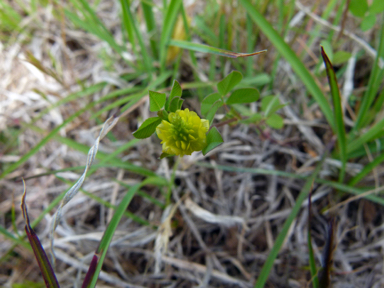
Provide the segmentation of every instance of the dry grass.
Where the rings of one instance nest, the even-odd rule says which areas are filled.
[[[272,91],[263,91],[264,95],[280,95],[281,101],[291,103],[283,109],[286,126],[279,131],[268,129],[261,136],[253,126],[238,125],[220,127],[225,143],[205,157],[201,154],[183,157],[175,172],[175,187],[172,191],[173,206],[165,210],[136,195],[127,210],[159,227],[157,230],[137,223],[130,218],[123,218],[116,232],[101,274],[98,287],[253,287],[263,264],[305,180],[272,175],[223,171],[218,165],[276,170],[310,176],[315,161],[331,138],[331,130],[323,121],[319,110],[310,108],[302,84],[294,76],[289,66],[282,59]],[[7,139],[12,139],[12,133],[22,130],[17,140],[9,146],[5,143],[0,149],[0,167],[4,169],[38,144],[45,134],[87,104],[97,100],[111,91],[140,83],[140,78],[127,82],[120,80],[119,75],[133,71],[129,66],[116,58],[108,46],[93,36],[53,17],[50,6],[39,8],[37,14],[22,21],[32,37],[15,35],[9,44],[2,43],[0,58],[0,133]],[[331,279],[335,287],[384,287],[383,274],[383,206],[364,200],[358,200],[341,206],[333,212],[338,222],[336,231],[337,247],[334,254],[334,268]],[[57,276],[62,287],[78,287],[113,211],[81,192],[64,208],[65,214],[56,231]],[[11,209],[15,203],[17,231],[23,232],[23,221],[19,206],[22,190],[21,177],[27,178],[51,171],[85,165],[86,155],[67,146],[56,140],[52,140],[26,162],[0,182],[0,224],[12,232]],[[310,275],[308,267],[307,228],[308,211],[306,202],[301,213],[292,226],[270,276],[267,287],[309,287]],[[0,285],[7,287],[27,281],[41,282],[37,265],[31,252],[20,246],[13,247],[14,243],[0,234]],[[86,179],[83,190],[113,204],[118,203],[127,189],[115,182],[114,178],[130,185],[142,181],[143,177],[120,168],[102,167]],[[349,197],[324,185],[319,185],[312,196],[313,221],[312,227],[315,255],[319,261],[326,240],[327,222],[330,215],[326,210]],[[53,174],[27,179],[28,194],[27,201],[31,219],[36,219],[55,197],[70,187]],[[135,146],[119,158],[153,171],[171,180],[173,161],[168,159],[158,160],[162,148],[155,136]],[[113,133],[117,140],[103,139],[99,151],[110,153],[132,138],[139,121],[149,116],[148,101],[143,101],[115,125]],[[89,146],[93,145],[100,127],[96,121],[90,119],[92,112],[102,109],[107,103],[101,103],[60,130],[59,135]],[[99,92],[53,109],[33,125],[39,129],[31,129],[27,124],[43,110],[71,93],[83,89],[75,79],[81,79],[83,85],[104,81],[108,84]],[[118,18],[119,4],[114,1],[102,1],[97,12],[118,40],[122,32]],[[319,61],[312,47],[306,47],[304,37],[291,32],[287,36],[299,53],[308,49],[307,67]],[[45,248],[49,246],[49,226],[53,214],[49,212],[35,229]],[[347,47],[356,47],[360,40],[367,44],[375,35],[375,31],[341,38]],[[29,51],[47,68],[57,72],[57,79],[47,75],[26,61]],[[328,159],[321,173],[322,177],[333,179],[337,177],[338,161]],[[363,181],[366,186],[379,186],[384,167],[378,166],[374,174]],[[346,73],[342,83],[345,92],[351,80],[357,88],[360,80],[353,77],[359,67],[353,66],[351,74]],[[151,196],[164,202],[164,192],[153,186],[147,186],[142,189]],[[274,61],[275,50],[262,38],[270,53],[262,56],[267,68]],[[367,162],[357,162],[347,165],[347,176],[355,175]],[[63,178],[74,182],[81,174],[81,169],[57,174]],[[196,97],[186,101],[186,106],[199,107]],[[358,65],[370,63],[372,57],[369,53]],[[314,21],[310,19],[305,28],[310,29]],[[201,56],[201,67],[209,66]],[[329,31],[328,24],[323,24],[324,32]],[[316,20],[317,11],[308,18]],[[296,16],[302,7],[297,3]],[[182,65],[190,70],[187,60]],[[347,29],[352,33],[354,26]]]

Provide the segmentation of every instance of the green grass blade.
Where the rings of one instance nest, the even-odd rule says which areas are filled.
[[[135,33],[136,37],[138,40],[140,47],[140,53],[141,53],[144,64],[145,70],[149,75],[149,80],[151,77],[152,66],[151,63],[152,61],[149,56],[146,49],[142,35],[137,26],[137,24],[134,17],[131,12],[129,0],[120,0],[124,15],[124,20],[130,22],[129,26],[131,26]]]
[[[293,69],[301,79],[308,90],[316,100],[331,127],[335,129],[335,125],[332,111],[328,102],[322,91],[316,83],[313,77],[295,53],[278,33],[264,17],[263,15],[258,12],[249,0],[240,0],[240,2],[252,19],[259,27],[265,35],[272,43],[284,58],[289,62]]]
[[[202,44],[188,41],[176,40],[171,40],[169,44],[170,46],[174,46],[189,50],[195,51],[198,52],[208,53],[231,58],[246,57],[248,57],[260,54],[264,52],[266,52],[266,50],[259,51],[250,53],[239,53],[226,50]]]
[[[34,147],[25,154],[17,161],[12,164],[0,175],[0,179],[4,178],[8,174],[16,169],[25,162],[36,153],[52,138],[59,132],[61,128],[65,127],[66,125],[84,112],[88,110],[89,109],[88,104],[86,107],[76,112],[69,117],[61,124],[55,128],[46,136]]]
[[[310,230],[308,230],[307,237],[309,259],[310,271],[311,272],[312,282],[313,288],[319,288],[319,280],[317,274],[318,273],[317,270],[316,263],[313,251],[312,242],[312,240]]]
[[[115,45],[121,48],[115,41],[114,38],[110,32],[99,18],[95,12],[89,4],[87,0],[76,0],[79,1],[81,4],[83,9],[80,10],[83,14],[85,16],[89,19],[92,19],[105,34],[106,35],[111,38],[113,46],[112,44],[111,47],[112,47]],[[109,41],[107,42],[110,44],[111,44]],[[87,12],[88,14],[88,15],[86,14]]]
[[[107,154],[100,151],[96,154],[96,159],[100,159],[100,163],[108,163],[112,164],[116,167],[126,169],[132,172],[140,175],[149,176],[156,176],[156,173],[152,171],[142,167],[122,161],[119,157],[116,157],[117,154],[121,153],[121,150],[118,149],[111,154]],[[85,154],[89,153],[88,152],[90,147],[86,145],[78,143],[71,139],[59,136],[55,136],[55,140],[56,140],[64,144]],[[90,171],[92,172],[93,170],[91,167]],[[139,141],[135,139],[134,141]]]
[[[107,105],[101,109],[91,115],[90,120],[98,118],[101,115],[113,109],[114,108],[120,107],[124,104],[123,108],[121,108],[120,112],[122,113],[123,112],[131,106],[138,102],[138,101],[148,93],[148,91],[144,90],[140,91],[140,92],[126,96],[117,100],[112,102],[112,103]]]
[[[62,99],[54,103],[40,112],[39,115],[32,119],[32,121],[27,125],[23,125],[22,127],[14,137],[9,142],[4,150],[8,150],[9,148],[14,146],[17,139],[22,133],[24,133],[27,128],[32,126],[39,120],[52,110],[55,108],[65,104],[72,101],[77,101],[81,98],[85,97],[90,96],[104,88],[108,83],[102,82],[87,87],[82,90],[78,92],[73,93]],[[114,93],[114,91],[106,96],[99,100],[106,99],[107,96]]]
[[[105,206],[105,207],[114,209],[115,211],[117,208],[117,206],[112,204],[93,194],[88,192],[83,189],[81,189],[81,191],[83,194],[96,201],[100,204]],[[130,219],[131,219],[139,224],[147,226],[150,226],[150,223],[146,220],[128,211],[124,211],[124,216]],[[71,184],[70,181],[69,184]]]
[[[113,36],[98,17],[93,9],[91,8],[86,0],[71,0],[71,2],[76,8],[76,9],[82,13],[85,20],[80,19],[75,13],[73,13],[67,9],[65,9],[65,15],[75,24],[79,26],[100,38],[108,43],[115,51],[121,55],[124,50],[120,45],[118,45]]]
[[[124,197],[121,201],[116,210],[100,242],[99,246],[96,251],[95,254],[100,256],[91,284],[87,286],[92,288],[96,286],[97,279],[100,272],[109,246],[112,240],[115,231],[122,217],[133,197],[137,191],[141,186],[141,184],[136,184],[129,189]]]
[[[383,126],[384,126],[384,118],[378,122],[371,127],[367,132],[362,135],[361,135],[356,139],[347,145],[347,153],[350,153],[358,149],[364,144],[370,141],[374,140],[378,137],[382,136],[381,134]]]
[[[46,136],[34,147],[20,158],[17,162],[15,162],[11,165],[0,175],[0,179],[4,178],[8,174],[16,169],[25,162],[36,153],[50,140],[54,137],[55,137],[58,132],[69,123],[80,115],[84,112],[87,111],[98,103],[99,102],[91,102],[86,106],[82,109],[76,112],[69,117],[61,124],[55,128]],[[58,139],[65,141],[60,137],[59,137],[55,139],[60,140]],[[30,127],[31,129],[35,128],[37,127],[31,126]],[[140,94],[139,96],[143,96],[145,94]],[[124,165],[124,162],[119,163]],[[139,170],[144,171],[143,169],[139,169]]]
[[[219,24],[219,30],[218,47],[224,49],[225,49],[225,42],[226,22],[226,16],[225,14],[221,12]]]
[[[181,8],[181,12],[183,20],[183,24],[185,29],[186,35],[186,39],[189,41],[191,41],[191,35],[189,25],[189,23],[184,6],[184,4],[182,4]],[[193,66],[194,64],[194,66],[196,70],[198,66],[196,57],[194,51],[190,50],[190,55]],[[195,70],[193,71],[195,79],[199,79],[199,75],[197,74]]]
[[[136,193],[137,195],[142,197],[146,199],[153,204],[156,205],[162,209],[164,209],[166,205],[157,199],[144,192],[140,190],[139,189]],[[118,180],[113,180],[118,183],[122,186],[127,188],[128,189],[132,188],[130,187],[132,186]]]
[[[20,245],[30,250],[32,250],[30,245],[26,242],[21,239],[16,237],[6,229],[2,226],[0,224],[0,235],[1,233],[4,237],[8,238],[16,244]]]
[[[381,154],[378,156],[371,162],[367,165],[365,165],[363,169],[354,177],[349,181],[348,185],[353,186],[354,186],[362,180],[366,175],[370,173],[373,169],[384,161],[384,154]]]
[[[53,109],[68,103],[72,101],[80,101],[81,98],[91,96],[103,89],[107,84],[108,83],[102,82],[90,86],[85,88],[82,90],[78,92],[72,93],[66,97],[54,103],[50,106],[41,111],[37,117],[33,118],[33,119],[30,123],[30,124],[34,124],[48,113],[53,110]],[[109,99],[107,98],[103,98],[107,96],[105,96],[101,99]],[[110,93],[111,94],[114,92]]]
[[[376,196],[378,192],[380,192],[384,191],[384,187],[380,187],[379,191],[373,195],[373,193],[369,194],[363,194],[368,191],[370,191],[366,189],[368,188],[362,189],[357,188],[331,181],[322,179],[316,179],[315,182],[326,185],[340,191],[348,193],[356,196],[363,195],[362,198],[366,199],[373,202],[384,206],[384,198],[380,196]]]
[[[0,39],[5,41],[9,39],[9,34],[18,31],[20,31],[20,25],[19,25],[22,20],[22,16],[13,8],[4,1],[0,1],[0,20],[1,18],[0,25],[1,32],[0,35]]]
[[[335,119],[334,119],[338,144],[340,152],[340,160],[342,165],[339,177],[339,182],[343,182],[345,174],[346,164],[347,160],[346,141],[346,133],[344,123],[343,111],[341,101],[342,103],[338,85],[336,76],[332,64],[329,59],[324,50],[321,46],[321,52],[324,62],[326,69],[328,80],[333,101]]]
[[[17,228],[16,217],[15,206],[14,199],[14,195],[12,192],[12,198],[11,215],[11,220],[13,229],[17,236],[18,237],[20,237],[20,235]]]
[[[158,43],[155,31],[156,31],[156,24],[153,11],[152,8],[154,7],[146,2],[142,1],[141,3],[146,24],[147,28],[147,31],[150,36],[150,44],[152,52],[153,57],[158,60],[158,50],[157,43]],[[153,4],[152,0],[148,0],[148,2]]]
[[[134,34],[135,34],[133,26],[134,24],[132,23],[133,19],[129,17],[129,16],[128,12],[130,8],[130,4],[126,2],[128,1],[126,0],[120,0],[120,1],[122,8],[122,17],[123,23],[122,23],[124,27],[126,32],[127,32],[128,40],[131,44],[134,55],[138,56],[136,47],[136,43]]]
[[[117,107],[121,107],[124,103],[125,104],[120,110],[121,114],[125,111],[130,107],[139,101],[143,96],[147,95],[148,90],[154,90],[160,85],[165,82],[165,81],[171,74],[170,70],[158,76],[147,87],[142,89],[141,91],[136,93],[119,99],[101,109],[92,115],[90,119],[94,119],[98,117],[105,112]],[[95,103],[101,103],[107,99],[111,98],[112,93],[116,94],[120,91],[125,90],[123,89],[111,93],[107,95]],[[129,88],[132,89],[134,88]]]
[[[366,146],[367,147],[362,146],[358,149],[357,149],[352,152],[347,154],[348,159],[352,159],[362,157],[367,156],[367,152],[374,154],[376,153],[377,154],[383,152],[384,148],[384,138],[383,138],[379,136],[374,142],[367,143]],[[384,136],[384,130],[382,133],[382,136]]]
[[[295,8],[295,0],[290,0],[289,3],[284,3],[284,1],[279,0],[279,13],[281,13],[281,5],[283,5],[283,12],[287,14],[286,19],[287,17],[286,23],[288,23],[291,21]],[[272,81],[270,81],[269,85],[269,89],[273,89],[274,79],[279,79],[275,77],[278,71],[279,65],[279,63],[281,58],[281,54],[279,53],[278,53],[274,61],[272,71],[270,76],[271,76]],[[279,25],[278,29],[279,28],[278,32],[280,33],[282,38],[285,39],[285,38],[290,30],[291,32],[289,25],[283,25],[281,29],[280,28],[280,22]],[[303,52],[305,52],[305,49],[303,49]]]
[[[218,37],[213,30],[212,27],[206,25],[205,20],[204,18],[197,16],[196,16],[194,22],[195,20],[195,24],[198,29],[196,32],[203,41],[211,45],[218,45],[219,42]]]
[[[167,7],[165,14],[163,18],[164,19],[161,36],[160,43],[160,66],[161,72],[165,72],[166,64],[166,58],[168,45],[176,22],[177,15],[181,6],[182,2],[181,0],[171,0]]]
[[[62,128],[74,119],[97,104],[111,98],[128,92],[129,89],[124,89],[117,91],[111,93],[105,96],[98,101],[92,102],[82,109],[78,111],[72,115],[67,119],[59,126],[54,129],[33,148],[26,154],[21,157],[18,161],[14,163],[6,170],[0,175],[0,179],[4,178],[7,174],[18,168],[22,164],[26,161],[37,152],[43,146]],[[105,83],[101,83],[90,87],[82,91],[72,94],[61,101],[59,101],[61,105],[71,101],[76,100],[80,97],[91,95],[95,92],[105,87]],[[40,113],[40,115],[33,119],[32,123],[26,124],[22,124],[26,127],[33,129],[37,128],[33,124],[51,110],[58,106],[58,104],[54,104],[46,109]]]
[[[373,110],[373,113],[371,113],[371,117],[373,117],[378,114],[381,110],[383,106],[384,102],[384,88],[380,93],[375,102]],[[384,77],[384,69],[380,72],[379,79],[383,79]]]
[[[108,43],[108,45],[114,49],[118,54],[122,55],[123,50],[115,41],[112,35],[104,33],[102,30],[100,30],[96,23],[89,22],[85,20],[80,19],[76,14],[71,12],[67,10],[65,10],[65,14],[68,19],[72,21],[75,25],[93,34],[102,40]]]
[[[330,0],[327,4],[323,12],[322,13],[321,18],[327,21],[332,12],[333,12],[336,10],[335,6],[341,1],[339,0]],[[308,40],[306,44],[308,47],[312,47],[313,44],[316,39],[318,39],[320,32],[323,27],[323,26],[317,23],[316,24],[315,28],[311,31],[309,40]],[[303,50],[303,54],[305,51],[306,50]],[[342,6],[342,5],[343,4],[339,5]]]
[[[339,26],[343,15],[343,13],[346,8],[347,3],[351,3],[346,1],[348,0],[337,0],[338,5],[338,9],[334,9],[332,12],[334,16],[333,15],[333,20],[332,24],[335,26]],[[330,29],[327,40],[331,43],[335,32],[333,29]]]
[[[257,168],[233,167],[234,166],[216,165],[214,166],[208,163],[204,162],[195,162],[196,165],[213,169],[217,169],[225,171],[234,172],[255,174],[268,175],[273,175],[295,179],[301,179],[305,180],[309,177],[307,175],[303,175],[297,174],[276,170],[272,170]],[[348,193],[355,195],[360,195],[367,191],[367,189],[360,189],[336,182],[317,178],[315,181],[317,183],[326,185],[340,191]],[[384,206],[384,198],[372,194],[370,195],[364,195],[365,200],[366,199]]]
[[[253,24],[252,20],[248,14],[246,16],[246,27],[247,39],[246,43],[247,47],[247,51],[249,54],[252,50],[254,46],[253,47],[253,42],[252,40],[254,36]],[[246,61],[246,75],[247,77],[251,77],[253,75],[254,71],[253,65],[254,63],[254,59],[252,58],[247,58]]]
[[[271,270],[274,264],[274,262],[284,242],[290,228],[293,222],[300,210],[302,204],[307,197],[311,190],[313,183],[321,169],[323,163],[325,159],[325,156],[317,165],[315,170],[306,182],[298,197],[294,206],[292,210],[284,224],[278,236],[275,241],[275,243],[266,260],[260,273],[254,288],[263,288],[269,276]]]
[[[370,118],[368,111],[371,105],[374,100],[379,88],[382,81],[382,77],[378,77],[381,73],[379,65],[380,59],[384,58],[384,25],[381,25],[380,34],[380,38],[379,46],[371,74],[369,80],[366,92],[364,94],[355,124],[354,129],[357,130],[361,128],[365,125],[368,124],[366,120]]]

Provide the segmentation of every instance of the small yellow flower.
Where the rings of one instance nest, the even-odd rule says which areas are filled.
[[[191,155],[192,152],[197,151],[201,151],[207,145],[206,134],[209,129],[209,121],[205,119],[201,119],[195,112],[187,110],[178,110],[175,112],[171,112],[168,117],[169,122],[164,120],[157,126],[156,130],[158,137],[162,140],[161,144],[163,144],[163,153],[174,155]]]

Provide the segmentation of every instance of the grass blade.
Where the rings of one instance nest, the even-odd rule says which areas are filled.
[[[369,173],[377,166],[383,162],[384,160],[384,154],[380,154],[382,155],[377,156],[374,160],[365,166],[364,167],[360,172],[349,181],[348,185],[350,186],[354,186],[359,182]]]
[[[347,149],[347,153],[350,153],[361,147],[364,144],[370,141],[374,140],[379,136],[381,136],[381,134],[384,124],[384,118],[378,122],[371,127],[367,132],[361,135],[353,141],[348,144]]]
[[[162,209],[165,209],[165,204],[160,201],[156,198],[151,196],[145,192],[140,190],[139,189],[136,193],[137,195],[142,197],[146,199],[153,204],[156,205]],[[132,188],[131,187],[131,186],[125,183],[115,179],[113,181],[117,182],[118,183],[122,186],[126,187],[128,189]],[[146,180],[153,178],[159,178],[161,177],[155,176],[157,177],[148,177]],[[163,178],[162,178],[160,179],[167,181]],[[159,187],[161,187],[160,184]],[[142,183],[144,183],[143,181]]]
[[[244,57],[248,57],[260,54],[267,51],[268,50],[264,50],[250,53],[239,53],[226,50],[198,43],[186,41],[176,40],[171,40],[169,44],[170,46],[174,46],[189,50],[198,52],[209,53],[221,56],[232,58]]]
[[[112,208],[112,209],[116,210],[117,206],[111,204],[110,202],[106,201],[99,197],[91,193],[84,190],[85,189],[80,189],[80,190],[83,194],[99,203],[101,205],[103,205],[108,208]],[[149,226],[150,224],[148,221],[128,211],[125,211],[124,216],[130,219],[131,219],[141,225]],[[67,180],[56,175],[56,178],[69,185],[73,187],[74,183]],[[137,193],[139,196],[139,191]]]
[[[252,19],[259,27],[265,35],[272,43],[284,58],[289,62],[293,69],[298,75],[317,102],[331,127],[334,129],[335,125],[332,111],[328,102],[322,91],[316,83],[313,77],[295,53],[291,48],[271,25],[264,17],[263,15],[258,12],[249,0],[240,0],[240,2]]]
[[[311,190],[312,185],[321,169],[323,163],[325,159],[324,155],[322,159],[318,164],[315,170],[306,182],[298,197],[294,206],[292,210],[284,224],[282,229],[278,236],[272,249],[269,254],[267,259],[261,271],[254,288],[263,288],[269,276],[271,270],[274,264],[274,262],[284,242],[290,228],[293,222],[300,210],[302,204],[307,197]]]
[[[26,242],[21,239],[16,237],[6,229],[2,226],[0,224],[0,235],[1,233],[4,237],[8,238],[16,244],[18,244],[28,249],[31,249],[31,246]]]
[[[127,33],[128,39],[132,46],[132,50],[135,56],[136,55],[137,56],[136,42],[135,41],[133,24],[131,20],[133,20],[133,19],[129,17],[128,12],[130,8],[130,6],[127,2],[127,0],[120,0],[122,9],[122,18],[124,27]]]
[[[150,63],[152,62],[147,52],[142,35],[142,34],[139,30],[135,21],[135,19],[132,14],[130,8],[129,0],[120,0],[122,8],[123,8],[124,17],[125,21],[126,21],[130,22],[129,26],[131,26],[138,40],[140,46],[140,50],[144,64],[145,68],[145,71],[149,74],[149,78],[151,78],[152,65]]]
[[[34,124],[48,113],[55,108],[60,106],[71,101],[79,100],[80,98],[89,96],[99,91],[106,86],[106,85],[105,81],[101,83],[95,84],[85,88],[82,90],[78,92],[72,93],[66,97],[54,103],[40,112],[39,115],[32,119],[32,121],[28,124],[33,126]],[[5,151],[6,151],[12,147],[14,147],[17,140],[19,136],[20,135],[25,132],[27,128],[24,124],[16,135],[11,138],[8,142],[4,150]]]
[[[247,52],[250,53],[253,49],[254,45],[253,40],[254,36],[254,32],[252,20],[249,15],[246,15],[246,24],[247,42],[246,40]],[[253,58],[248,58],[246,61],[246,75],[247,77],[251,77],[253,75],[254,71],[253,62]]]
[[[130,202],[137,191],[141,186],[141,184],[136,184],[129,189],[124,197],[121,201],[116,210],[105,232],[95,253],[95,255],[100,255],[100,257],[91,282],[87,287],[91,288],[95,287],[99,274],[109,246],[112,240],[112,238],[117,227],[119,222],[127,208]]]
[[[97,153],[96,158],[100,160],[99,164],[105,163],[109,163],[115,167],[123,168],[137,174],[147,176],[154,176],[157,174],[152,171],[143,167],[138,166],[130,163],[122,161],[117,155],[123,151],[124,145],[111,154],[107,154],[100,151]],[[85,154],[87,154],[89,150],[89,146],[82,144],[78,143],[71,139],[59,136],[56,136],[54,139],[64,144]],[[89,173],[93,173],[93,168],[91,168]]]
[[[25,202],[26,192],[25,184],[23,181],[24,185],[24,191],[21,202],[21,207],[23,215],[25,222],[25,230],[32,248],[39,266],[44,280],[47,288],[58,288],[60,287],[56,278],[55,274],[46,254],[40,242],[38,237],[34,231],[31,227],[26,204]]]
[[[0,175],[0,179],[4,178],[8,174],[16,169],[21,165],[26,162],[29,158],[39,151],[54,135],[59,132],[61,128],[62,128],[81,114],[89,109],[88,105],[84,108],[80,110],[73,114],[68,118],[60,125],[55,128],[34,147],[25,154],[16,162],[15,162],[11,165],[1,174]]]
[[[344,176],[345,176],[346,162],[347,162],[346,135],[344,123],[343,111],[341,102],[341,98],[339,90],[336,76],[332,64],[329,59],[324,50],[321,46],[321,52],[324,62],[326,69],[328,80],[333,101],[335,120],[334,118],[335,126],[336,130],[334,130],[337,136],[337,139],[340,152],[340,159],[342,164],[340,173],[339,178],[339,182],[343,182]]]
[[[216,165],[214,166],[208,163],[202,162],[195,162],[196,165],[213,169],[217,169],[225,171],[234,172],[238,172],[254,174],[271,175],[276,175],[282,177],[297,179],[307,179],[308,177],[307,175],[303,175],[291,173],[283,171],[275,170],[271,170],[259,168],[251,168],[237,167],[221,165]],[[366,193],[368,189],[361,189],[353,187],[336,182],[317,178],[315,181],[317,183],[326,185],[340,191],[352,194],[353,195],[360,195]],[[365,200],[366,199],[384,206],[384,198],[374,195],[370,194],[368,195],[364,195]],[[380,187],[377,192],[384,191],[384,187]]]
[[[379,65],[382,61],[382,57],[384,57],[384,26],[381,24],[380,35],[380,39],[379,46],[370,77],[368,83],[367,89],[362,99],[361,105],[359,110],[355,124],[354,129],[357,130],[367,124],[367,120],[371,118],[368,112],[371,105],[374,100],[379,88],[382,81],[382,77],[383,75],[380,70],[382,70]]]
[[[80,0],[81,4],[77,11],[81,11],[85,19],[83,20],[78,17],[77,14],[73,13],[67,9],[65,9],[65,14],[67,18],[71,20],[74,24],[95,35],[101,39],[109,44],[109,46],[113,48],[117,53],[121,55],[124,50],[121,46],[117,44],[113,36],[112,35],[100,20],[92,9],[87,2],[88,1]],[[75,6],[79,6],[79,4],[75,2],[77,0],[70,0]]]
[[[145,21],[146,23],[148,33],[150,36],[150,44],[152,52],[153,57],[158,60],[158,49],[157,45],[158,41],[157,41],[155,32],[156,30],[156,24],[152,8],[152,6],[147,3],[143,2],[141,2],[142,7]],[[152,3],[152,0],[148,0],[149,3]]]
[[[160,64],[161,72],[165,72],[166,62],[166,58],[168,45],[171,38],[171,37],[176,20],[178,12],[183,1],[179,0],[171,0],[168,6],[167,7],[164,18],[160,42]]]

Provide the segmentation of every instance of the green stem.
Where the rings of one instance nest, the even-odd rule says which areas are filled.
[[[167,206],[171,203],[172,189],[174,185],[175,175],[177,168],[179,165],[180,161],[180,157],[177,157],[175,162],[173,166],[172,172],[169,185],[166,196],[166,206]]]

